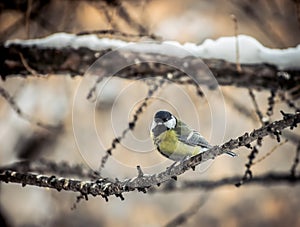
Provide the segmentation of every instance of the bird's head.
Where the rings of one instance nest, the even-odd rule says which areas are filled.
[[[155,114],[151,129],[154,134],[159,134],[167,130],[176,128],[177,120],[170,112],[166,111],[159,111]]]

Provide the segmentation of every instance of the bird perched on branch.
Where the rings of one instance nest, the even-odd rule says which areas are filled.
[[[159,152],[166,157],[175,161],[180,161],[188,157],[194,156],[207,150],[213,147],[204,139],[200,133],[192,129],[187,125],[183,122],[178,119],[168,111],[158,111],[155,115],[153,121],[151,129],[151,135],[156,146]],[[226,151],[227,155],[236,156],[236,154],[230,151]]]

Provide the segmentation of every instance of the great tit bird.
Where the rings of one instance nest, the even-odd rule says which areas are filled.
[[[183,122],[178,119],[169,112],[167,111],[159,111],[155,114],[151,129],[151,135],[153,139],[155,145],[160,153],[170,159],[176,161],[180,161],[188,157],[190,157],[203,152],[213,147],[212,146],[197,131],[192,129],[187,125]],[[236,156],[236,154],[230,151],[226,151],[227,155]]]

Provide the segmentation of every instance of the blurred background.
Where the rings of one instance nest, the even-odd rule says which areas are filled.
[[[225,1],[214,0],[206,1],[187,0],[141,1],[98,1],[50,0],[44,1],[28,0],[0,1],[0,42],[12,39],[24,39],[44,37],[57,32],[79,33],[85,31],[112,29],[131,34],[154,34],[164,40],[175,40],[181,43],[190,42],[200,44],[207,38],[215,39],[219,37],[235,35],[235,25],[231,15],[236,17],[238,24],[238,33],[252,36],[265,46],[271,48],[285,48],[298,46],[300,39],[300,24],[299,1],[285,0],[263,1],[241,1],[237,0]],[[31,121],[22,118],[14,111],[6,100],[0,97],[0,166],[7,165],[19,160],[38,160],[42,158],[56,162],[66,161],[72,164],[81,164],[89,168],[97,169],[103,156],[115,137],[120,136],[147,95],[148,87],[144,81],[135,81],[113,78],[103,81],[99,86],[99,94],[95,103],[85,99],[87,87],[83,88],[86,77],[76,77],[49,75],[45,78],[33,77],[11,77],[0,83],[12,96],[23,112],[30,116]],[[144,194],[140,192],[126,193],[124,202],[111,196],[108,203],[99,197],[80,202],[75,210],[70,210],[79,194],[34,187],[0,183],[0,214],[9,226],[155,226],[162,226],[192,206],[200,199],[207,198],[197,213],[185,222],[186,226],[234,226],[300,226],[300,217],[296,211],[300,210],[299,185],[255,186],[248,185],[237,188],[233,185],[220,188],[213,191],[190,191],[166,193],[162,192]],[[137,121],[135,129],[129,132],[121,143],[117,145],[103,170],[105,176],[122,179],[137,176],[136,165],[140,165],[145,173],[153,174],[163,170],[172,163],[157,152],[152,144],[149,132],[153,116],[158,109],[167,109],[197,130],[213,144],[219,144],[260,126],[247,89],[230,86],[220,87],[216,90],[203,89],[205,96],[199,97],[194,86],[169,83],[156,91]],[[225,177],[243,174],[250,150],[245,148],[238,148],[238,157],[232,158],[224,155],[198,166],[195,171],[188,171],[177,179],[204,180],[216,180]],[[280,147],[268,157],[252,167],[254,175],[271,171],[289,171],[294,160],[297,143],[289,142]],[[267,113],[269,91],[254,91],[262,112]],[[265,138],[257,159],[271,151],[277,143],[274,138]],[[281,118],[279,110],[292,111],[277,96],[272,120]],[[55,125],[59,124],[63,127],[54,133],[36,125],[34,121]],[[129,40],[130,38],[108,34],[104,37]],[[294,129],[293,134],[299,139],[299,129]],[[244,110],[238,110],[235,106],[242,106]]]

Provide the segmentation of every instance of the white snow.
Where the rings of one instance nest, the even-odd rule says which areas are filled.
[[[126,50],[144,53],[154,53],[180,57],[192,55],[202,58],[208,58],[222,59],[231,62],[236,62],[236,45],[237,39],[239,46],[239,59],[240,63],[251,64],[267,63],[275,65],[280,69],[293,69],[300,68],[300,44],[294,48],[280,49],[271,49],[264,46],[262,44],[252,37],[244,35],[239,35],[238,38],[234,37],[222,37],[216,40],[207,39],[202,44],[198,45],[190,43],[181,44],[175,41],[153,42],[128,42],[115,39],[103,38],[99,38],[95,35],[91,35],[77,36],[73,34],[61,33],[57,33],[41,39],[21,40],[10,40],[5,43],[6,46],[13,44],[20,44],[28,46],[37,45],[44,47],[60,48],[68,46],[76,49],[81,47],[85,47],[97,51],[109,48],[114,49],[122,48]]]

